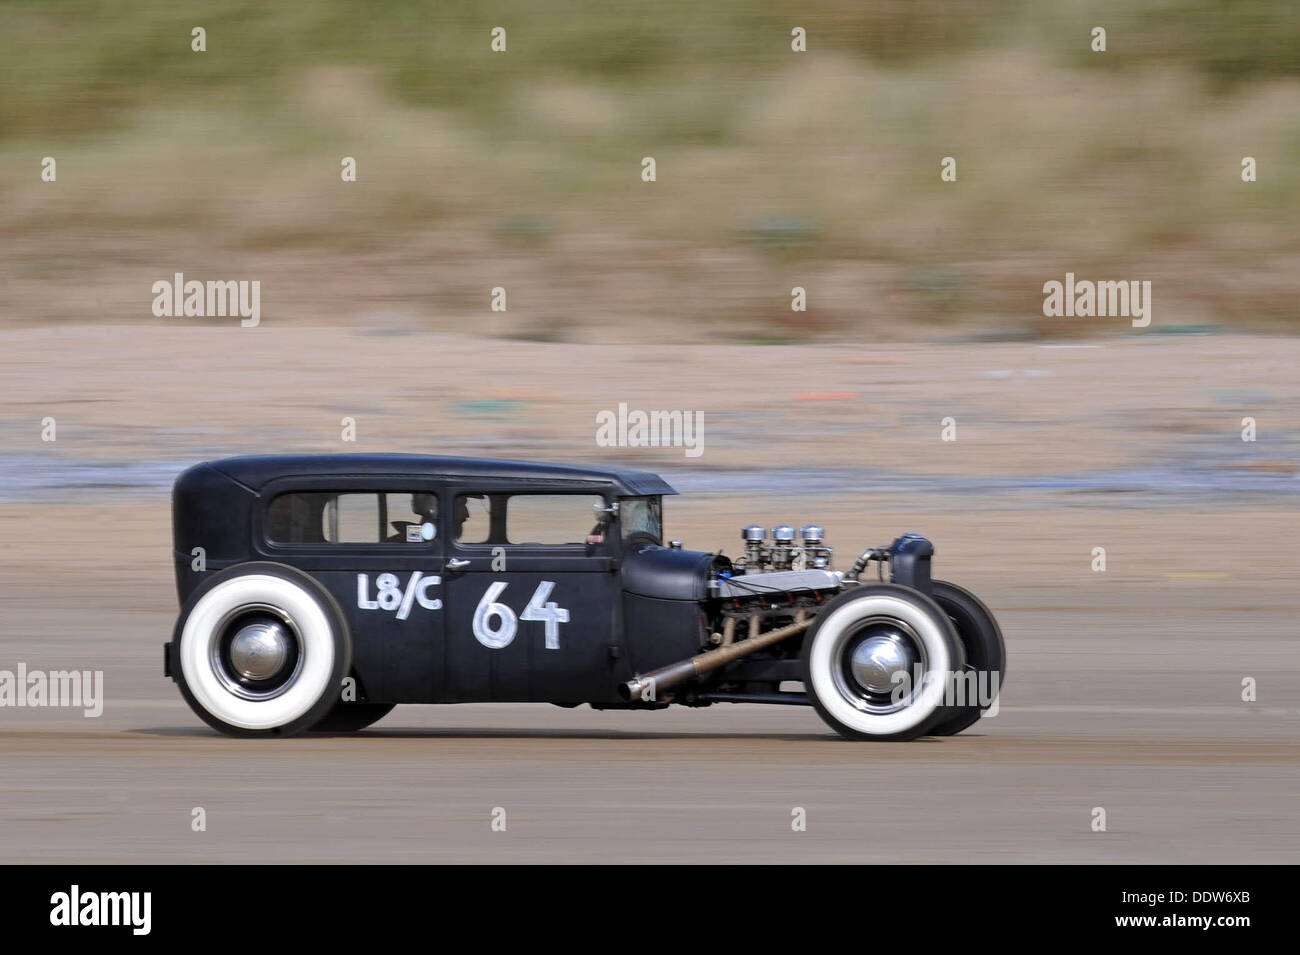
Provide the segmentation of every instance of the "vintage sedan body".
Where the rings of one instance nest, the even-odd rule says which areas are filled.
[[[914,534],[863,553],[848,574],[835,572],[819,527],[808,525],[797,542],[792,528],[745,528],[745,555],[736,560],[663,542],[663,497],[676,493],[661,477],[642,471],[416,455],[249,456],[199,464],[178,477],[173,496],[174,556],[181,613],[165,654],[165,667],[199,717],[232,735],[287,735],[307,729],[352,730],[376,721],[398,704],[527,701],[612,708],[656,708],[729,702],[812,704],[843,736],[892,739],[963,729],[992,704],[1004,665],[1001,635],[990,613],[966,591],[929,579],[931,544]],[[966,673],[983,674],[986,700],[952,699],[952,682]],[[882,568],[880,583],[858,583],[857,576],[874,559]]]

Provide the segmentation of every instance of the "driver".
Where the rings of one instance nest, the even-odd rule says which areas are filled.
[[[437,520],[438,501],[436,494],[429,492],[417,492],[412,495],[412,510],[420,517],[422,521],[436,524]]]
[[[398,520],[390,522],[394,533],[387,538],[387,542],[417,542],[411,535],[415,533],[411,528],[420,528],[421,524],[428,523],[437,526],[438,503],[437,494],[430,492],[416,492],[411,494],[411,511],[420,518],[416,521]]]
[[[469,506],[472,495],[457,495],[455,501],[453,515],[455,539],[460,540],[464,539],[464,526],[471,516]],[[485,499],[481,497],[474,497],[475,500],[485,503]]]

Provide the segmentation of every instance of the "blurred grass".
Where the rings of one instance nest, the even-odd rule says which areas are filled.
[[[0,5],[0,128],[6,137],[114,127],[118,111],[209,98],[228,108],[269,106],[285,94],[284,84],[309,66],[350,65],[377,71],[385,90],[409,105],[469,109],[481,115],[505,108],[516,89],[546,74],[565,70],[579,82],[632,89],[720,71],[739,85],[762,79],[787,60],[790,25],[806,27],[813,52],[838,51],[879,67],[906,68],[930,58],[947,58],[983,49],[1034,49],[1079,68],[1148,70],[1169,67],[1197,71],[1219,92],[1248,81],[1300,76],[1300,14],[1293,0],[1156,0],[1143,4],[1069,1],[1047,4],[1018,0],[886,0],[874,3],[723,0],[644,3],[559,0],[545,4],[508,0],[487,7],[476,0],[355,4],[346,0],[277,5],[245,0],[215,0],[186,8],[153,0],[21,0]],[[507,26],[512,42],[508,58],[487,55],[488,30],[497,24]],[[1086,40],[1092,25],[1106,25],[1112,39],[1105,57],[1091,53]],[[189,49],[189,30],[205,26],[212,55],[197,57]]]
[[[204,271],[236,268],[280,277],[294,316],[314,321],[375,304],[408,308],[435,326],[465,327],[488,287],[511,283],[515,316],[494,333],[549,336],[604,324],[636,330],[649,320],[676,321],[688,336],[757,320],[756,340],[852,335],[869,328],[932,330],[970,322],[1021,329],[1041,319],[1041,283],[1068,270],[1105,277],[1155,277],[1182,319],[1295,330],[1300,212],[1300,4],[1286,0],[1025,3],[1021,0],[887,0],[883,2],[522,2],[211,2],[186,8],[153,0],[32,0],[0,4],[0,279],[10,297],[4,321],[63,319],[76,288],[52,288],[48,261],[62,262],[63,286],[91,283],[108,316],[133,317],[137,274],[166,274],[177,257]],[[816,316],[788,313],[789,287],[808,286]],[[58,189],[38,181],[40,156],[59,159]],[[339,158],[358,157],[360,182],[340,184]],[[1241,156],[1259,159],[1260,182],[1240,183]],[[489,52],[491,27],[508,28],[509,53]],[[639,182],[641,156],[657,157],[659,182]],[[790,53],[790,28],[807,28],[809,53]],[[939,159],[957,157],[958,182],[939,182]],[[1090,52],[1089,31],[1107,27],[1108,52]],[[190,52],[191,27],[206,28],[208,52]]]

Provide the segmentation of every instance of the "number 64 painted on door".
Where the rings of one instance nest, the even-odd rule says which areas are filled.
[[[569,611],[549,599],[555,583],[543,580],[538,586],[518,619],[513,609],[497,600],[508,585],[503,581],[492,582],[476,607],[473,617],[473,634],[483,646],[493,649],[503,649],[512,642],[517,632],[517,619],[529,621],[543,621],[545,625],[545,649],[559,649],[559,624],[570,622]],[[494,617],[497,621],[494,626],[491,622]]]

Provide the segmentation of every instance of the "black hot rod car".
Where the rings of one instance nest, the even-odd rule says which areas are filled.
[[[988,609],[968,591],[930,577],[932,544],[912,533],[864,551],[846,572],[836,572],[820,526],[745,527],[738,557],[687,549],[663,538],[662,499],[676,492],[656,474],[635,471],[432,456],[351,454],[240,457],[194,465],[177,479],[173,494],[174,556],[181,612],[165,654],[165,669],[195,712],[215,729],[234,735],[288,735],[310,729],[352,731],[374,723],[399,703],[533,701],[604,708],[651,708],[731,702],[811,704],[838,733],[853,739],[900,739],[960,732],[994,703],[1004,668],[1003,636]]]

